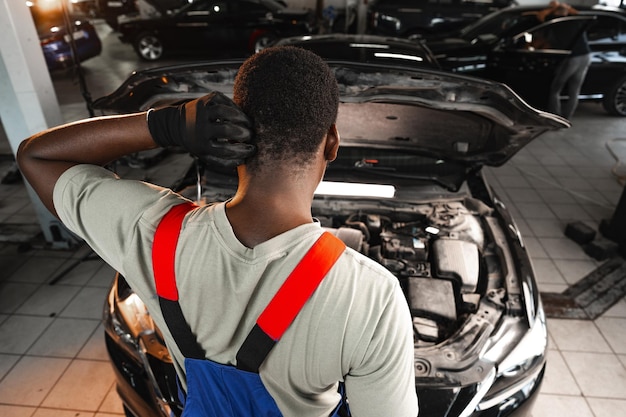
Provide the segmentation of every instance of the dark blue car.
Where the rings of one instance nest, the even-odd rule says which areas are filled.
[[[47,66],[50,71],[74,66],[77,60],[81,62],[99,55],[102,50],[102,43],[93,25],[89,21],[70,16],[69,21],[76,51],[76,57],[73,55],[69,32],[61,8],[52,8],[44,9],[34,5],[30,8],[37,31]]]

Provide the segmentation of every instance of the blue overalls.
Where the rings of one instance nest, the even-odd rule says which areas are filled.
[[[329,233],[323,233],[288,277],[260,316],[236,355],[237,366],[224,365],[206,359],[204,351],[198,343],[183,315],[179,304],[175,278],[175,252],[182,223],[186,213],[196,207],[193,203],[184,203],[173,207],[163,218],[155,231],[152,253],[155,283],[163,316],[170,331],[179,348],[185,357],[184,363],[187,382],[187,393],[179,388],[179,397],[184,406],[183,417],[283,417],[274,400],[264,386],[258,372],[260,366],[327,273],[346,248],[343,242]],[[349,417],[350,413],[342,382],[339,391],[343,398],[329,417]]]

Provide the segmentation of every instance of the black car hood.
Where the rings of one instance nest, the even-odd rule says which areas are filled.
[[[506,86],[494,82],[435,71],[411,68],[382,66],[335,61],[328,61],[336,76],[340,87],[341,103],[337,122],[344,146],[361,146],[379,149],[394,149],[409,153],[415,153],[472,166],[500,166],[536,137],[547,131],[569,127],[569,123],[563,118],[531,108]],[[232,84],[241,61],[221,61],[156,68],[133,73],[116,91],[95,101],[92,106],[105,114],[134,112],[199,97],[210,91],[219,91],[232,96]]]

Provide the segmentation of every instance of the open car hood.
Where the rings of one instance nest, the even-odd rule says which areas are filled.
[[[365,146],[378,149],[395,149],[471,166],[500,166],[536,137],[547,131],[569,127],[568,121],[558,116],[537,110],[529,106],[504,84],[431,70],[336,61],[328,61],[339,82],[341,101],[337,123],[344,146]],[[211,91],[219,91],[231,97],[234,79],[242,60],[178,65],[134,72],[116,91],[95,101],[92,106],[106,114],[135,112],[199,97]]]

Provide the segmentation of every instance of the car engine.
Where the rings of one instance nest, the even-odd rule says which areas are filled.
[[[493,252],[493,245],[486,242],[488,225],[481,224],[481,216],[485,216],[491,209],[478,200],[468,198],[461,201],[438,202],[384,210],[370,206],[370,211],[361,209],[349,215],[330,215],[337,207],[331,204],[327,209],[318,204],[314,212],[321,224],[354,249],[368,256],[384,266],[398,278],[407,298],[413,318],[416,347],[432,346],[445,340],[458,330],[467,317],[478,310],[482,298],[488,289],[502,286],[502,282],[493,282],[494,274],[487,273],[487,264],[495,264],[483,258]]]

